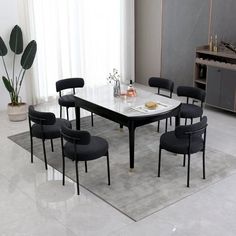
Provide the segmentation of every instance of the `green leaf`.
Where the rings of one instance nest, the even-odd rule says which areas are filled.
[[[32,65],[36,54],[37,48],[37,44],[35,40],[32,40],[27,46],[25,49],[21,59],[21,65],[25,70],[29,69]]]
[[[9,44],[12,51],[17,54],[21,54],[23,51],[23,38],[21,29],[17,24],[12,30],[10,37],[10,39]]]
[[[0,56],[5,56],[7,53],[7,48],[2,38],[0,36]]]
[[[10,82],[7,78],[3,76],[2,79],[6,88],[10,94],[11,93],[15,91],[14,90],[13,87],[12,87]]]

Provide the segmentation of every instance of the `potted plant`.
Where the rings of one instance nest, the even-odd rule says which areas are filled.
[[[21,101],[20,92],[22,84],[26,71],[32,66],[36,53],[37,49],[37,45],[35,40],[30,41],[23,51],[23,41],[22,30],[17,24],[12,30],[10,36],[9,44],[10,48],[13,53],[13,59],[11,71],[7,68],[4,58],[8,53],[6,45],[0,36],[0,55],[2,58],[3,66],[5,70],[6,76],[2,76],[3,82],[10,96],[11,103],[8,104],[8,116],[11,121],[16,121],[25,120],[27,116],[27,105]],[[21,67],[17,73],[16,71],[16,61],[19,60],[19,55],[21,55],[20,62]]]

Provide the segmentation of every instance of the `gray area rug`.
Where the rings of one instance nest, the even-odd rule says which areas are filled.
[[[160,134],[156,132],[156,124],[147,125],[136,129],[135,150],[135,167],[133,172],[130,172],[129,167],[128,131],[125,127],[122,131],[117,124],[97,116],[94,116],[94,127],[91,127],[90,118],[86,117],[81,119],[81,124],[82,130],[87,130],[93,135],[98,135],[108,140],[109,144],[111,176],[111,186],[107,185],[106,157],[88,163],[88,173],[84,173],[84,163],[79,163],[80,169],[80,184],[87,189],[120,211],[136,221],[148,216],[159,210],[164,208],[228,176],[236,171],[236,158],[230,155],[208,148],[206,154],[206,179],[202,180],[202,164],[201,153],[192,156],[191,165],[191,171],[190,188],[186,188],[186,167],[182,167],[182,156],[173,154],[163,151],[162,156],[161,178],[157,178],[157,160]],[[55,151],[52,153],[50,147],[50,142],[47,143],[47,150],[48,164],[60,171],[62,168],[60,139],[54,141],[54,147]],[[30,151],[30,143],[29,132],[25,132],[9,137],[10,139],[25,149]],[[43,160],[43,156],[42,141],[34,138],[34,155]],[[71,160],[67,159],[66,164],[66,175],[75,181],[75,169],[74,164]],[[161,132],[164,128],[164,122],[161,122]]]

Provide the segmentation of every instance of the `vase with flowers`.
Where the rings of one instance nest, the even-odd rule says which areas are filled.
[[[113,83],[113,93],[114,97],[119,97],[121,92],[120,83],[120,76],[117,69],[114,68],[112,73],[109,73],[109,77],[107,79],[109,83]]]

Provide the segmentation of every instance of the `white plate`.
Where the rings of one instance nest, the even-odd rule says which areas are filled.
[[[157,102],[158,106],[154,109],[149,109],[144,105],[137,106],[135,107],[131,107],[133,110],[138,111],[144,113],[149,113],[156,112],[158,110],[164,109],[168,107],[169,107],[171,106],[163,103]]]

